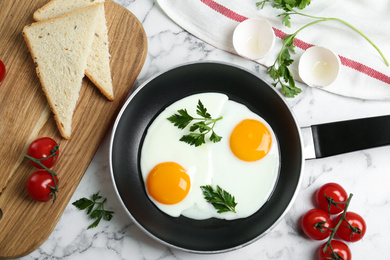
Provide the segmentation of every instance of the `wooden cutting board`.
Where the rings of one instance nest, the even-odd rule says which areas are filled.
[[[109,0],[105,2],[106,16],[109,33],[112,75],[114,87],[115,101],[108,101],[85,76],[73,119],[71,140],[64,140],[60,135],[36,74],[34,63],[22,36],[23,27],[33,22],[33,12],[45,4],[48,0],[0,0],[0,58],[5,64],[7,71],[4,81],[0,83],[0,258],[16,258],[29,254],[40,246],[49,236],[56,225],[90,163],[103,138],[112,125],[131,88],[142,69],[147,53],[147,40],[143,27],[137,18],[125,8]],[[27,179],[36,169],[23,157],[31,141],[44,135],[54,139],[60,144],[60,157],[53,170],[57,173],[60,180],[56,202],[39,203],[31,199],[26,190]]]

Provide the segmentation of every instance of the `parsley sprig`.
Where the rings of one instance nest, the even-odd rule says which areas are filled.
[[[231,211],[235,213],[236,213],[235,208],[237,204],[234,197],[229,193],[221,188],[217,185],[216,189],[215,191],[211,185],[207,185],[205,186],[201,186],[203,193],[205,199],[214,206],[218,213],[222,213]]]
[[[291,57],[291,53],[295,53],[294,39],[297,33],[291,35],[287,35],[283,40],[283,44],[282,48],[273,65],[268,68],[269,75],[274,81],[273,86],[276,87],[280,84],[282,93],[287,97],[293,97],[302,92],[302,90],[296,86],[294,78],[292,73],[288,67],[295,61]]]
[[[265,4],[270,2],[272,1],[273,2],[272,6],[278,9],[282,9],[289,13],[291,7],[292,8],[297,8],[302,10],[303,9],[311,3],[311,0],[264,0],[256,3],[256,6],[261,9],[264,8]],[[286,26],[290,27],[290,18],[288,15],[287,17],[283,17],[283,24],[286,24]],[[284,16],[282,15],[284,14],[280,15],[278,16]]]
[[[86,210],[88,216],[89,214],[91,219],[96,220],[90,225],[89,225],[87,229],[90,229],[98,226],[98,225],[102,219],[109,221],[112,219],[114,212],[112,211],[108,211],[104,209],[104,203],[108,200],[99,195],[99,192],[96,193],[92,195],[92,200],[89,199],[84,197],[72,203],[72,204],[80,210]]]
[[[337,21],[349,27],[359,34],[369,42],[378,52],[388,67],[390,65],[380,50],[370,39],[354,26],[343,20],[338,18],[333,18],[319,17],[305,14],[292,9],[296,7],[297,8],[302,9],[310,4],[310,0],[273,0],[273,7],[275,8],[285,10],[277,17],[282,17],[282,24],[288,27],[291,27],[291,15],[301,15],[315,20],[305,25],[292,34],[288,35],[284,38],[282,47],[273,65],[268,68],[269,75],[274,80],[273,87],[280,85],[282,93],[287,97],[293,97],[302,92],[302,90],[296,86],[294,78],[288,67],[295,61],[291,58],[291,54],[295,52],[294,47],[295,37],[299,32],[308,27],[321,22],[330,21]],[[272,0],[264,0],[255,4],[259,8],[263,8],[266,3]]]
[[[205,143],[205,136],[211,132],[211,135],[209,136],[209,140],[215,143],[221,141],[222,137],[216,134],[213,129],[217,121],[223,119],[221,117],[214,119],[211,116],[200,100],[198,102],[196,113],[202,118],[196,118],[189,115],[186,109],[181,109],[177,111],[178,112],[167,119],[176,126],[180,129],[186,128],[192,121],[197,121],[189,127],[190,134],[182,136],[180,140],[196,147],[201,145]]]
[[[273,0],[276,2],[280,2],[280,3],[285,5],[287,4],[291,6],[292,7],[296,7],[300,9],[304,9],[306,6],[310,5],[311,1],[312,0]],[[271,0],[267,0],[269,1]]]

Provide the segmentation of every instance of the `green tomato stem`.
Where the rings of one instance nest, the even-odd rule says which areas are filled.
[[[345,204],[347,204],[346,205],[343,212],[341,217],[339,221],[336,225],[331,234],[326,244],[323,249],[324,254],[325,253],[328,246],[331,248],[331,249],[333,253],[333,248],[331,246],[331,242],[335,235],[339,227],[344,220],[351,200],[353,196],[351,193],[347,200]]]
[[[55,192],[58,192],[58,182],[57,182],[55,177],[58,175],[53,171],[47,167],[43,164],[41,163],[42,159],[38,159],[37,159],[26,154],[25,153],[24,157],[32,161],[40,166],[44,169],[51,174],[53,181],[55,185],[54,187],[51,187],[52,191],[50,194],[52,195],[53,201],[54,202],[56,198],[56,196]],[[48,157],[44,158],[43,159],[47,159]]]

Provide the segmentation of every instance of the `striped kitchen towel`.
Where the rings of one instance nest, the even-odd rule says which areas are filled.
[[[308,48],[314,45],[321,46],[331,49],[339,55],[342,65],[341,73],[334,83],[322,89],[340,95],[363,99],[390,99],[390,69],[376,50],[368,41],[355,31],[343,24],[335,21],[325,21],[309,27],[297,35],[295,44],[297,48],[293,58],[297,61],[302,53]],[[291,28],[282,25],[279,15],[283,11],[273,8],[271,4],[266,4],[263,9],[258,9],[255,4],[261,0],[156,0],[169,17],[181,27],[200,39],[220,49],[236,54],[232,44],[233,31],[238,24],[248,18],[264,18],[272,24],[277,39],[274,47],[268,56],[257,61],[267,67],[273,64],[282,46],[282,39],[288,34],[292,33],[313,20],[307,17],[292,15],[291,22]],[[374,5],[371,0],[313,0],[311,4],[300,12],[320,17],[335,17],[344,20],[358,29],[377,45],[390,63],[390,54],[390,0],[376,0]],[[291,67],[294,77],[299,81],[297,70],[298,62],[294,62]]]

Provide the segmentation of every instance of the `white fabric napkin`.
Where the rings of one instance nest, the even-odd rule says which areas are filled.
[[[363,99],[390,99],[390,67],[387,67],[378,52],[359,34],[343,24],[333,21],[327,21],[309,27],[300,32],[296,38],[296,52],[293,56],[295,62],[290,66],[296,80],[300,80],[297,71],[298,61],[304,50],[314,45],[321,46],[331,49],[339,55],[342,63],[341,71],[336,81],[329,86],[321,89],[340,95]],[[248,18],[264,18],[271,23],[277,36],[275,45],[270,54],[256,62],[268,67],[273,64],[282,46],[282,38],[287,34],[293,33],[301,27],[312,21],[310,18],[292,15],[291,22],[291,29],[281,24],[281,18],[276,16],[284,11],[273,8],[269,3],[262,9],[258,9],[255,4],[261,0],[156,0],[167,15],[181,27],[200,39],[220,49],[236,54],[232,42],[233,31],[238,24]],[[390,63],[390,1],[386,0],[378,0],[374,1],[368,0],[312,0],[311,4],[300,12],[315,16],[340,18],[351,24],[362,32],[373,42],[377,45]]]

